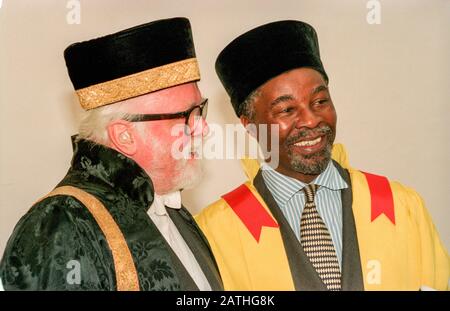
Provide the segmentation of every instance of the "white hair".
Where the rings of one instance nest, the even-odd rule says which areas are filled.
[[[110,141],[107,129],[110,122],[121,119],[126,120],[130,119],[131,114],[125,111],[124,107],[125,101],[120,102],[85,111],[80,122],[78,137],[80,139],[86,139],[99,144],[109,145]],[[142,136],[142,128],[138,123],[134,125]]]

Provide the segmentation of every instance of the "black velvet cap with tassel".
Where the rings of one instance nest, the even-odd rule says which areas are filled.
[[[65,60],[69,75],[83,108],[88,110],[137,96],[200,79],[200,75],[196,58],[190,23],[187,18],[178,17],[168,19],[158,20],[95,39],[70,45],[64,52]]]
[[[313,68],[322,74],[324,78],[328,83],[328,78],[320,58],[317,35],[313,27],[301,21],[285,20],[262,25],[245,33],[238,37],[225,47],[219,55],[215,64],[216,72],[230,97],[234,110],[239,118],[242,109],[241,105],[252,92],[269,80],[285,72],[296,68],[305,67]]]

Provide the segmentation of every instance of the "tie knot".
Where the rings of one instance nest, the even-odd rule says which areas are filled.
[[[306,202],[309,203],[314,202],[314,197],[319,187],[318,185],[312,184],[307,184],[303,189],[304,192],[306,197]]]

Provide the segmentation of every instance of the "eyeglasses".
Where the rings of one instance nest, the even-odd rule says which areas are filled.
[[[196,128],[200,122],[200,118],[205,119],[207,114],[208,99],[204,99],[199,105],[194,106],[187,110],[182,112],[162,114],[136,114],[130,115],[127,119],[127,121],[132,122],[140,122],[161,120],[172,119],[185,118],[185,135],[191,135],[195,132]]]

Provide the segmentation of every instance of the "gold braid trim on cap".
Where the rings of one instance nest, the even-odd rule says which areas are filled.
[[[94,196],[78,188],[70,186],[63,186],[57,188],[41,199],[38,202],[48,197],[59,195],[66,195],[71,196],[77,199],[88,209],[96,221],[104,235],[111,250],[113,258],[116,277],[116,285],[118,291],[138,291],[140,290],[138,277],[132,256],[125,239],[120,229],[109,212],[101,202]]]
[[[153,68],[137,73],[77,90],[76,91],[81,105],[83,109],[88,110],[152,92],[166,88],[171,87],[192,81],[196,81],[200,79],[200,74],[196,58],[192,58],[180,61]]]

